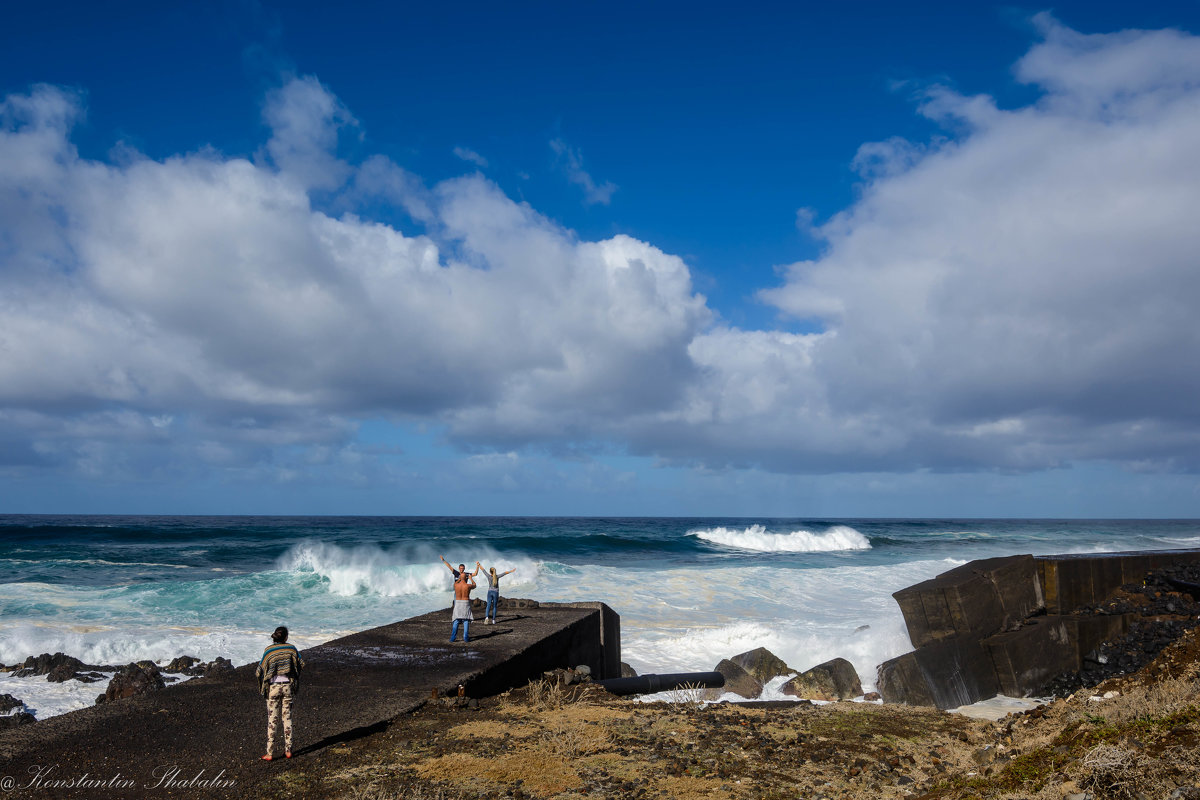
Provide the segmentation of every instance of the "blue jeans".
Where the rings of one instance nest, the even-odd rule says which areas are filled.
[[[462,623],[463,631],[463,642],[469,642],[469,619],[456,619],[452,621],[452,635],[450,641],[452,642],[456,641],[460,621]]]
[[[487,593],[487,603],[485,615],[485,618],[495,619],[496,605],[499,598],[499,589],[489,589]]]

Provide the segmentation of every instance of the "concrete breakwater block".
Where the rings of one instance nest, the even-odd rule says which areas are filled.
[[[937,641],[963,635],[987,636],[1019,622],[1045,605],[1036,563],[1032,555],[1017,555],[974,561],[893,594],[903,613],[911,641],[916,648]]]
[[[1121,585],[1140,582],[1152,571],[1177,564],[1200,562],[1200,550],[1162,550],[1096,554],[1072,554],[1041,557],[1037,559],[1040,583],[1045,587],[1045,601],[1047,614],[1065,614],[1082,607],[1099,603]]]
[[[1133,621],[1131,614],[1092,613],[1122,585],[1142,583],[1151,572],[1169,566],[1200,562],[1200,550],[1168,550],[1097,554],[1041,556],[1021,555],[975,561],[895,593],[915,650],[878,666],[878,687],[885,701],[951,708],[987,699],[999,693],[1020,697],[1043,687],[1055,677],[1081,670],[1085,656],[1104,643],[1124,636]]]
[[[1018,630],[988,637],[983,643],[990,655],[1001,693],[1013,697],[1023,696],[1033,689],[1044,686],[1056,676],[1079,670],[1084,656],[1104,641],[1119,638],[1128,628],[1130,615],[1094,616],[1084,617],[1065,615],[1055,615],[1034,618]]]
[[[1000,693],[1000,685],[988,650],[979,639],[971,637],[958,637],[933,642],[880,665],[877,672],[877,687],[885,702],[898,702],[913,705],[935,706],[943,709],[960,707]]]

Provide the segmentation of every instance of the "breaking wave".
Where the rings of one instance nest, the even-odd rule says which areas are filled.
[[[867,537],[851,527],[839,525],[831,527],[821,534],[801,529],[787,533],[769,533],[761,523],[740,530],[723,527],[693,531],[689,534],[707,542],[725,547],[760,552],[828,552],[871,549],[871,544]]]
[[[386,597],[403,597],[449,590],[452,584],[451,574],[434,553],[424,548],[405,548],[388,550],[372,545],[348,548],[308,539],[293,546],[279,558],[276,566],[281,572],[314,573],[326,584],[330,593],[338,596],[376,595]],[[518,570],[514,575],[505,579],[502,585],[506,587],[534,581],[539,573],[538,564],[524,557],[515,558],[500,556],[487,547],[482,547],[474,554],[482,561],[485,569],[494,565],[501,572],[511,569]]]

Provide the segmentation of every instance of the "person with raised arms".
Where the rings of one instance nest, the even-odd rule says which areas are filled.
[[[443,556],[439,556],[440,560],[444,563],[451,572],[456,582],[457,581],[461,573],[465,571],[465,564],[459,564],[457,571]],[[472,577],[477,576],[481,568],[477,563],[477,568],[474,573],[471,573]]]
[[[495,625],[496,608],[499,598],[499,584],[500,578],[513,572],[515,572],[515,568],[499,573],[493,565],[487,572],[487,576],[489,584],[487,595],[487,604],[485,614],[485,624]],[[477,561],[476,575],[482,568],[481,563]]]
[[[473,617],[471,607],[470,591],[476,587],[473,575],[462,569],[459,573],[454,585],[455,598],[452,609],[452,634],[449,642],[456,642],[460,621],[463,627],[463,643],[469,643],[469,624]]]

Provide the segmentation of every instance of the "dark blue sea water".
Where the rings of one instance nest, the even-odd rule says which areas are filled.
[[[892,592],[973,559],[1019,553],[1045,554],[1196,547],[1200,542],[1200,521],[1062,520],[858,520],[670,518],[502,518],[0,516],[0,662],[10,663],[41,652],[64,651],[93,663],[124,663],[139,658],[166,659],[182,654],[250,661],[260,652],[266,631],[286,623],[300,644],[314,644],[348,632],[449,606],[451,576],[438,558],[518,570],[501,584],[504,594],[547,600],[602,600],[621,614],[623,657],[641,671],[708,670],[722,658],[764,644],[800,670],[838,655],[852,660],[867,685],[873,684],[875,665],[910,648]]]

